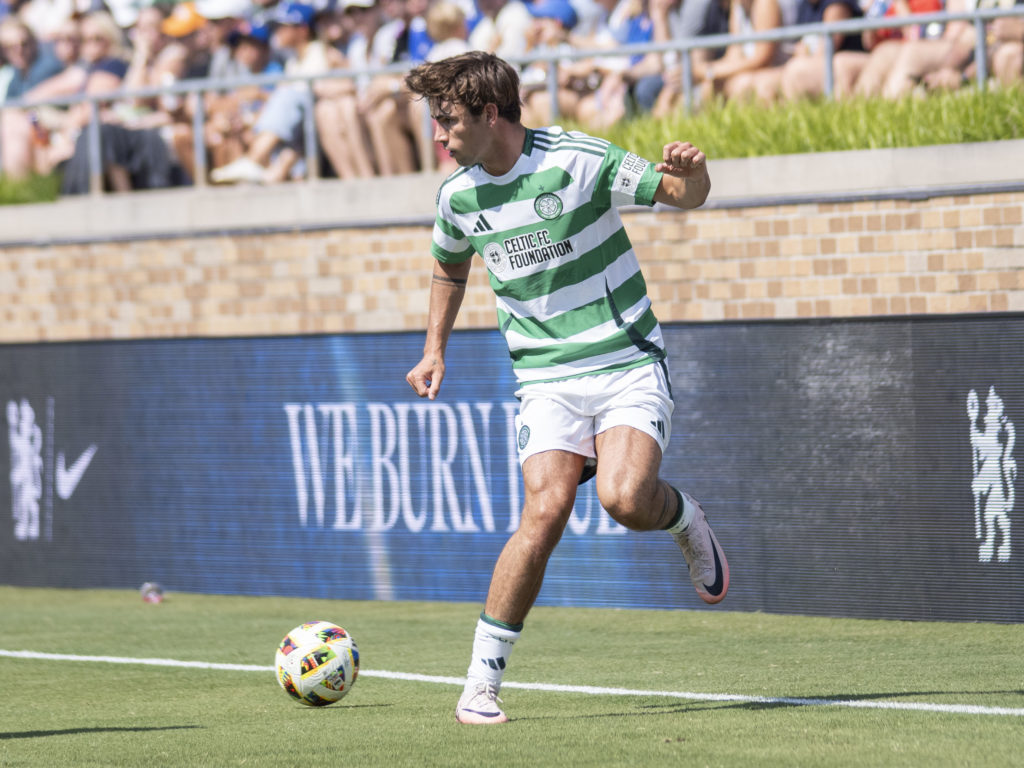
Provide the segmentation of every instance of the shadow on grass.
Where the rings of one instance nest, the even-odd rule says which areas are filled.
[[[603,718],[616,718],[655,715],[690,714],[703,711],[721,710],[723,706],[717,703],[695,701],[691,702],[675,701],[670,703],[655,705],[647,705],[631,710],[584,714],[568,714],[562,713],[550,715],[522,716],[510,716],[510,722],[519,722],[553,720],[581,720]]]
[[[912,701],[931,696],[979,696],[1012,695],[1024,696],[1024,690],[935,690],[901,691],[894,693],[841,693],[829,696],[784,696],[772,697],[766,701],[741,701],[729,706],[737,709],[754,710],[773,710],[782,707],[817,707],[831,702],[856,701],[882,701],[896,703],[908,700]]]
[[[599,713],[568,715],[564,714],[512,717],[511,720],[522,722],[534,720],[607,718],[656,715],[690,714],[703,711],[718,711],[734,709],[753,711],[782,708],[814,707],[844,702],[879,700],[897,702],[910,698],[942,696],[983,695],[1024,695],[1024,690],[1005,690],[973,691],[904,691],[892,693],[845,694],[829,696],[779,697],[764,701],[716,701],[709,696],[709,700],[668,701],[661,703],[642,704],[633,709]]]
[[[806,696],[790,696],[768,697],[763,701],[718,701],[708,709],[738,709],[754,711],[768,709],[825,706],[847,702],[874,701],[890,702],[894,704],[907,701],[917,703],[923,698],[951,696],[986,695],[1024,695],[1024,690],[1018,689],[1007,690],[963,691],[912,691]],[[688,709],[680,710],[678,702],[641,705],[639,710],[675,711],[693,711]]]
[[[127,727],[108,727],[76,728],[53,730],[43,730],[12,732],[0,732],[0,740],[4,740],[24,738],[35,738],[92,733],[119,732],[141,732],[198,729],[202,727],[195,725],[181,725],[177,726]]]

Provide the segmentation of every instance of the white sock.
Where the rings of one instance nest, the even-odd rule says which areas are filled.
[[[495,625],[487,621],[481,616],[476,626],[471,663],[467,672],[467,689],[476,682],[483,681],[494,684],[496,688],[500,689],[504,672],[514,644],[520,635],[521,631]]]
[[[695,507],[686,497],[673,487],[672,489],[676,494],[678,503],[683,511],[676,524],[667,529],[670,534],[677,534],[685,531],[693,520],[695,515]]]

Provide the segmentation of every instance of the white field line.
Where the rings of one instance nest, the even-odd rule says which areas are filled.
[[[539,691],[593,695],[659,697],[698,701],[752,703],[768,705],[811,706],[831,706],[852,708],[936,712],[952,714],[1011,716],[1024,717],[1024,708],[997,707],[961,704],[943,704],[924,702],[906,702],[758,696],[585,686],[538,683],[524,683],[507,681],[502,683],[502,687]],[[257,672],[266,673],[275,671],[273,666],[204,662],[169,659],[74,655],[0,649],[0,657],[42,660],[128,664],[227,671]],[[464,678],[361,669],[359,676],[460,686],[466,682]]]

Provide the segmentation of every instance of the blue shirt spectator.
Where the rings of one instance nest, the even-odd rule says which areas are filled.
[[[822,23],[827,8],[833,5],[841,5],[849,10],[850,18],[858,18],[863,16],[863,12],[855,0],[803,0],[798,6],[796,23],[800,25]],[[852,51],[864,51],[861,33],[856,32],[844,35],[835,50]]]
[[[9,17],[0,22],[0,49],[6,62],[0,75],[0,91],[0,102],[20,98],[31,89],[64,69],[63,63],[58,59],[49,45],[41,45],[26,24],[14,17]]]

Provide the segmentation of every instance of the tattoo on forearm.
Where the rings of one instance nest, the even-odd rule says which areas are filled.
[[[465,286],[468,280],[461,278],[456,278],[440,275],[433,275],[433,281],[442,284],[458,286]]]

